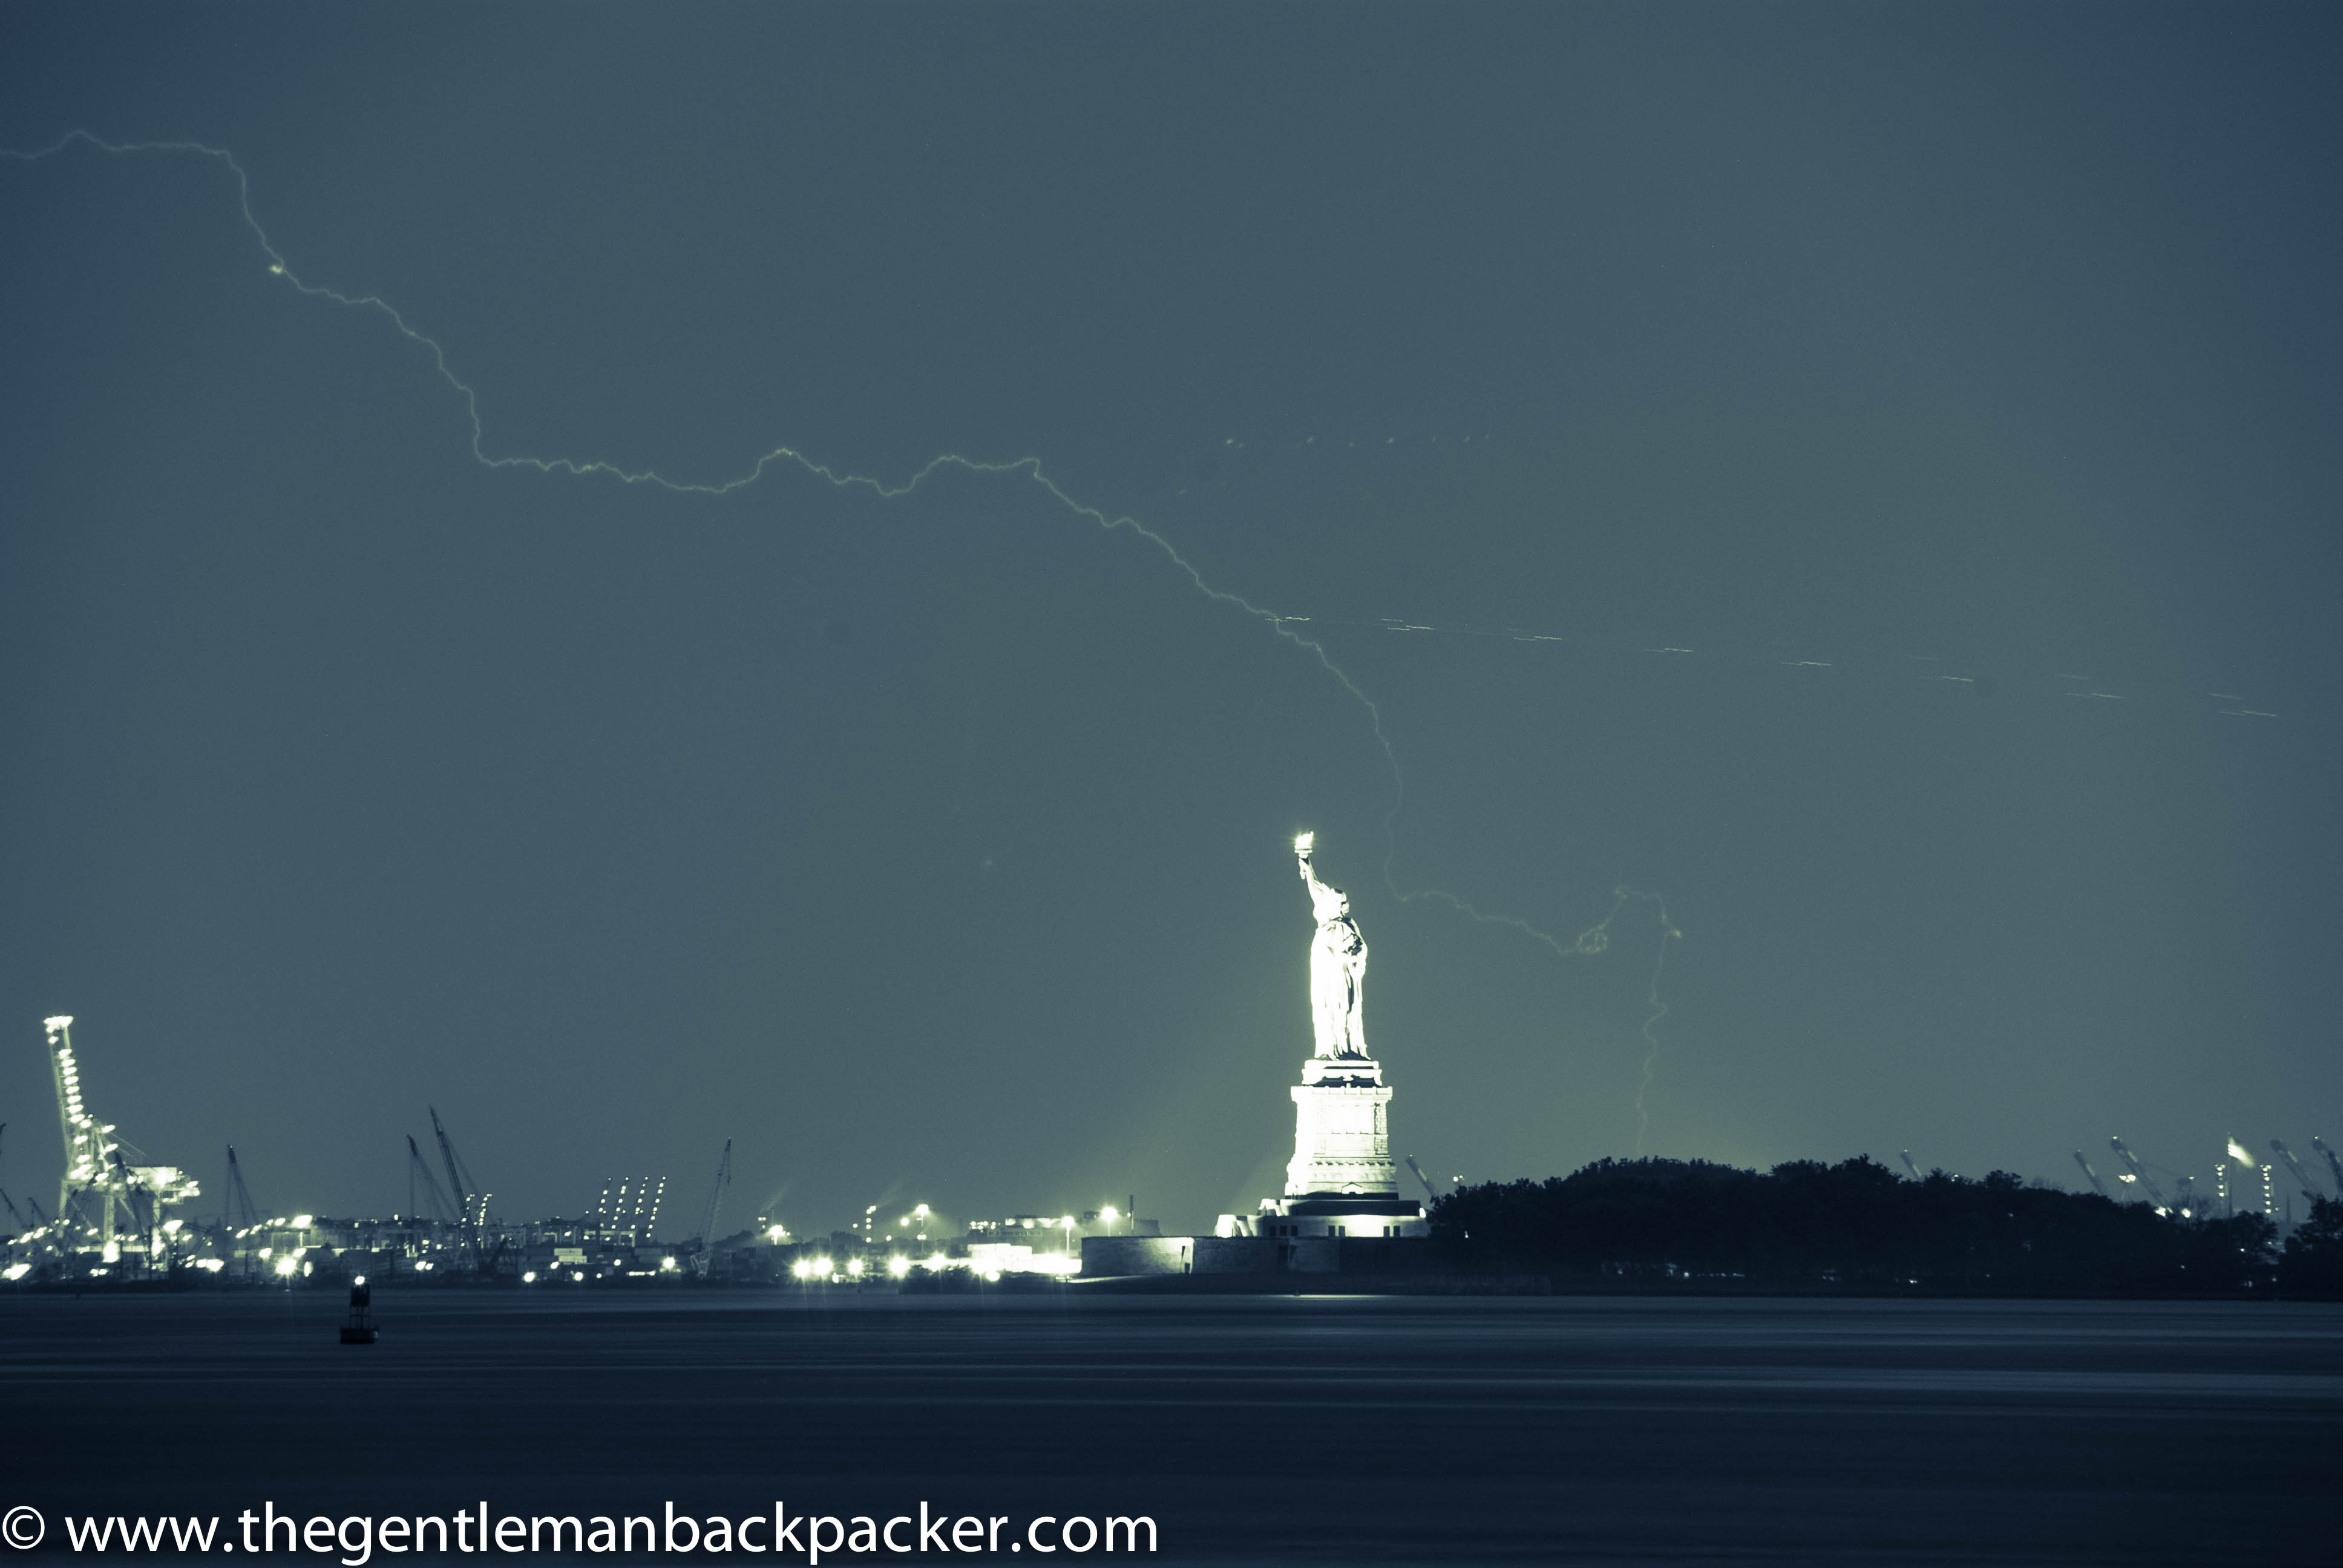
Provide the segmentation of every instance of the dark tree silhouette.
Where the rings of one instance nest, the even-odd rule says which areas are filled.
[[[1795,1161],[1763,1173],[1703,1161],[1603,1160],[1565,1178],[1463,1188],[1439,1201],[1432,1215],[1434,1248],[1450,1265],[1474,1271],[1534,1272],[1594,1282],[1670,1282],[1677,1288],[1839,1289],[2032,1294],[2244,1294],[2268,1292],[2274,1284],[2274,1226],[2258,1213],[2217,1219],[2157,1215],[2150,1207],[2028,1185],[2006,1171],[1971,1181],[1937,1171],[1923,1181],[1905,1180],[1867,1157],[1831,1164]],[[2331,1271],[2343,1260],[2343,1240],[2328,1239],[2307,1254]],[[2343,1203],[2335,1219],[2320,1236],[2343,1239]]]
[[[2313,1198],[2308,1217],[2287,1238],[2281,1261],[2281,1287],[2287,1294],[2333,1299],[2343,1298],[2343,1200]]]

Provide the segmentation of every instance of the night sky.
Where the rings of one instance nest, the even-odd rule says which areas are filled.
[[[59,1153],[40,1019],[70,1011],[95,1112],[216,1193],[230,1141],[263,1208],[343,1215],[406,1208],[405,1141],[434,1104],[503,1215],[578,1213],[612,1174],[668,1176],[667,1231],[688,1231],[732,1139],[726,1229],[765,1212],[804,1233],[921,1200],[955,1217],[1121,1205],[1190,1228],[1280,1190],[1307,1021],[1308,908],[1288,847],[1307,828],[1371,942],[1367,1035],[1395,1088],[1393,1147],[1443,1178],[1540,1177],[1637,1152],[1755,1164],[1856,1154],[2079,1184],[2069,1153],[2120,1132],[2152,1165],[2208,1180],[2223,1141],[2343,1136],[2339,567],[2343,25],[2328,5],[13,6],[0,15],[0,146],[189,140],[231,152],[292,279],[397,308],[341,306],[275,274],[221,159],[67,146],[0,167],[0,1186],[53,1198]]]

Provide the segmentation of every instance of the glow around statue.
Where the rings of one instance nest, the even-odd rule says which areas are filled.
[[[1318,926],[1310,954],[1312,1003],[1316,1059],[1364,1058],[1368,1055],[1363,1038],[1363,977],[1369,950],[1351,912],[1346,894],[1318,880],[1312,866],[1314,833],[1302,833],[1293,841],[1300,874],[1309,892]]]

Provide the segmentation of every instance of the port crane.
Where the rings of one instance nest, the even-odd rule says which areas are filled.
[[[458,1154],[434,1107],[427,1106],[458,1210],[459,1232],[478,1271],[484,1275],[492,1272],[497,1258],[504,1251],[500,1244],[495,1255],[485,1253],[483,1245],[488,1194],[480,1191]]]
[[[258,1210],[248,1191],[235,1147],[231,1144],[226,1146],[226,1178],[222,1226],[233,1233],[256,1227],[262,1222]]]
[[[2171,1205],[2141,1164],[2118,1136],[2110,1136],[2110,1145],[2126,1168],[2127,1174],[2118,1179],[2127,1182],[2138,1184],[2148,1195],[2157,1213],[2164,1214],[2171,1211]]]
[[[159,1228],[165,1206],[199,1197],[199,1184],[176,1167],[154,1165],[128,1166],[120,1152],[126,1144],[114,1137],[115,1124],[98,1122],[87,1109],[81,1089],[78,1062],[70,1035],[71,1015],[54,1015],[44,1020],[65,1152],[65,1169],[59,1184],[56,1220],[75,1220],[85,1236],[96,1241],[108,1264],[122,1256],[121,1233],[126,1227],[150,1259],[160,1257]]]
[[[723,1193],[731,1180],[731,1141],[728,1139],[724,1146],[713,1187],[696,1237],[697,1255],[694,1261],[694,1271],[704,1277],[709,1273],[712,1261],[712,1246],[715,1227]]]
[[[263,1221],[246,1183],[235,1146],[226,1145],[226,1174],[223,1208],[223,1229],[226,1233],[226,1243],[232,1258],[248,1256],[236,1244],[238,1239],[256,1230]]]
[[[1425,1174],[1413,1156],[1406,1156],[1404,1161],[1426,1191],[1429,1199],[1436,1203],[1442,1195],[1432,1181]]]
[[[2113,1200],[2113,1195],[2080,1150],[2074,1151],[2074,1158],[2093,1187],[2100,1196]]]
[[[2327,1144],[2320,1137],[2314,1135],[2311,1141],[2313,1147],[2325,1160],[2335,1179],[2339,1191],[2343,1191],[2343,1159],[2339,1159],[2335,1150]]]
[[[407,1137],[410,1153],[408,1171],[409,1189],[408,1213],[418,1217],[422,1211],[417,1201],[418,1177],[422,1196],[428,1200],[433,1217],[450,1224],[458,1222],[458,1212],[442,1191],[427,1163],[421,1155],[416,1139],[409,1133]]]
[[[2273,1139],[2269,1141],[2269,1148],[2279,1156],[2307,1195],[2315,1200],[2322,1198],[2326,1195],[2315,1185],[2308,1171],[2282,1140]]]

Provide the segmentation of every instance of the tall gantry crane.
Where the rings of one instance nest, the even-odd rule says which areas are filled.
[[[2343,1191],[2343,1159],[2339,1159],[2335,1150],[2328,1145],[2319,1136],[2314,1135],[2311,1141],[2314,1150],[2323,1157],[2335,1179],[2339,1191]]]
[[[1406,1156],[1404,1161],[1425,1190],[1429,1199],[1435,1202],[1439,1201],[1441,1195],[1434,1185],[1423,1171],[1413,1156]]]
[[[695,1240],[698,1251],[694,1264],[695,1271],[702,1275],[708,1274],[712,1260],[712,1243],[722,1195],[731,1180],[731,1141],[728,1139],[724,1146],[714,1184]]]
[[[223,1206],[223,1228],[230,1258],[243,1260],[244,1270],[257,1266],[257,1260],[237,1243],[246,1236],[257,1231],[264,1221],[246,1185],[236,1149],[232,1143],[226,1148],[226,1176]]]
[[[488,1194],[479,1190],[456,1151],[434,1107],[427,1108],[459,1215],[459,1231],[478,1270],[488,1273],[490,1266],[484,1254],[483,1239]]]
[[[200,1193],[198,1182],[174,1166],[129,1166],[120,1153],[125,1145],[114,1138],[115,1125],[98,1122],[89,1112],[82,1093],[78,1063],[70,1038],[71,1015],[55,1015],[44,1020],[56,1092],[65,1155],[56,1211],[68,1247],[76,1240],[94,1241],[109,1266],[121,1256],[121,1235],[126,1229],[150,1258],[162,1257],[162,1210],[169,1204],[191,1201]]]
[[[658,1214],[664,1199],[665,1177],[610,1178],[591,1212],[595,1228],[612,1237],[623,1235],[628,1245],[648,1242],[655,1233]]]
[[[223,1225],[233,1234],[257,1227],[262,1222],[259,1211],[249,1192],[235,1147],[230,1143],[226,1150],[226,1178],[223,1213]]]
[[[2074,1151],[2074,1158],[2093,1187],[2100,1196],[2113,1200],[2113,1195],[2080,1150]]]
[[[2306,1194],[2315,1200],[2324,1198],[2325,1194],[2316,1186],[2307,1168],[2281,1140],[2274,1139],[2269,1141],[2269,1148],[2280,1157]]]
[[[2139,1185],[2148,1195],[2157,1213],[2162,1214],[2170,1212],[2171,1205],[2143,1167],[2119,1137],[2110,1136],[2110,1145],[2126,1168],[2127,1173],[2119,1180]]]
[[[460,1223],[458,1211],[442,1191],[437,1181],[421,1154],[416,1140],[411,1133],[407,1138],[410,1154],[408,1168],[409,1201],[407,1211],[410,1216],[420,1217],[422,1211],[417,1203],[419,1180],[421,1196],[428,1201],[433,1218],[452,1225]]]

